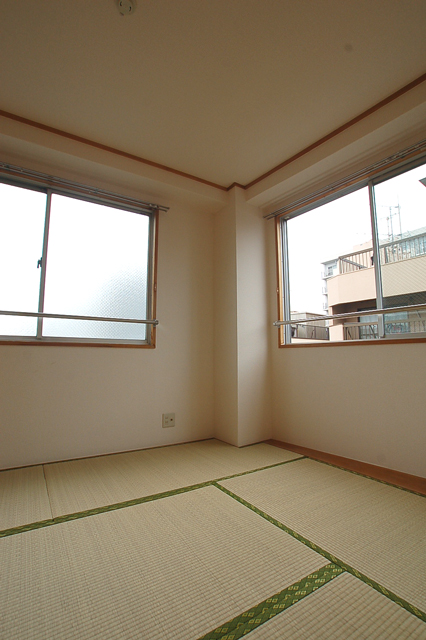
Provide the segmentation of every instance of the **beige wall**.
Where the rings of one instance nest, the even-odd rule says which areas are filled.
[[[161,215],[159,229],[159,253],[157,317],[161,320],[157,332],[157,349],[151,350],[94,347],[0,346],[0,416],[2,435],[0,467],[4,468],[200,439],[214,436],[239,446],[265,439],[271,435],[270,370],[269,363],[265,224],[258,209],[246,204],[241,190],[235,188],[229,195],[229,204],[216,214],[206,213],[200,210],[190,211],[181,204],[170,202],[170,211]],[[176,412],[176,428],[164,430],[160,427],[162,412]]]
[[[153,350],[112,348],[28,346],[0,346],[0,419],[1,431],[0,468],[127,450],[211,437],[214,432],[213,364],[213,219],[211,214],[191,213],[180,205],[171,203],[170,211],[161,215],[159,233],[158,297],[157,313],[160,323],[157,335],[157,348]],[[176,428],[161,429],[162,412],[176,412]]]
[[[277,331],[271,324],[277,318],[275,250],[273,222],[264,222],[254,204],[273,210],[280,198],[290,200],[343,175],[419,139],[417,120],[410,121],[410,113],[420,113],[419,108],[408,105],[409,95],[385,109],[244,192],[237,188],[228,193],[154,167],[145,166],[24,125],[0,119],[3,160],[171,206],[169,213],[161,215],[159,237],[158,316],[160,321],[156,350],[108,348],[0,346],[0,468],[173,443],[213,436],[240,445],[271,437],[419,475],[425,475],[424,388],[426,344],[403,344],[277,349]],[[161,429],[161,413],[175,411],[176,429]]]
[[[268,438],[271,434],[270,369],[268,338],[268,283],[266,245],[266,226],[258,209],[247,204],[242,189],[234,188],[229,195],[229,205],[215,216],[215,436],[234,445],[242,446]]]
[[[237,253],[237,312],[238,346],[238,445],[242,446],[271,437],[271,408],[270,385],[271,370],[268,337],[268,298],[266,224],[257,208],[249,205],[245,202],[243,190],[236,188]]]
[[[238,190],[229,195],[229,205],[216,214],[204,214],[173,203],[169,212],[161,216],[159,240],[158,347],[152,350],[63,347],[0,346],[0,415],[2,434],[1,467],[8,467],[198,439],[213,436],[241,445],[271,437],[419,475],[426,475],[423,451],[426,444],[423,401],[426,347],[422,344],[283,349],[277,347],[276,329],[270,327],[276,316],[276,282],[273,222],[264,223],[257,209],[246,204]],[[176,429],[161,429],[161,413],[176,411]]]
[[[214,361],[215,421],[215,435],[220,439],[236,446],[238,445],[238,367],[237,324],[237,287],[235,193],[235,188],[229,195],[229,205],[214,216],[214,334],[215,338]]]
[[[426,378],[426,344],[384,344],[348,345],[277,348],[277,328],[271,327],[270,332],[272,359],[272,412],[273,438],[283,441],[419,476],[426,476],[426,438],[424,400],[424,382]],[[269,283],[269,301],[271,317],[276,319],[276,267],[274,257],[274,231],[272,222],[268,225]]]
[[[426,439],[424,401],[424,382],[426,378],[426,344],[391,344],[393,345],[340,346],[319,348],[275,349],[273,363],[273,409],[274,437],[280,440],[420,476],[426,476]]]

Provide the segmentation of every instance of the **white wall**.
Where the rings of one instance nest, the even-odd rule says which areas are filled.
[[[271,435],[270,367],[268,337],[268,280],[266,250],[266,228],[259,209],[246,203],[243,191],[237,187],[229,193],[229,205],[215,216],[215,436],[239,447],[266,439]]]
[[[426,476],[426,428],[424,392],[426,376],[426,343],[372,344],[316,347],[304,346],[278,349],[277,328],[270,328],[272,368],[272,403],[273,437],[279,440],[416,475]],[[406,94],[406,99],[395,101],[309,153],[249,189],[247,197],[267,211],[272,211],[333,182],[424,138],[425,86],[420,91]],[[269,282],[269,307],[272,318],[277,319],[275,246],[274,225],[271,221],[268,226]],[[408,100],[414,100],[420,98],[420,107],[408,107]]]
[[[13,133],[22,135],[23,144],[10,144],[6,156],[10,162],[72,179],[170,205],[170,211],[160,216],[157,315],[160,321],[157,334],[157,348],[152,350],[93,347],[20,346],[0,345],[0,425],[2,441],[0,467],[4,468],[199,439],[215,436],[236,445],[248,444],[270,437],[269,366],[265,224],[258,209],[246,203],[242,189],[211,194],[211,188],[179,178],[178,185],[165,184],[163,175],[143,177],[141,166],[99,152],[94,158],[81,144],[70,150],[64,142],[48,135],[34,141],[25,127]],[[161,413],[176,412],[176,427],[171,430],[161,430]]]
[[[358,157],[346,139],[350,132],[302,158],[304,169],[297,162],[244,192],[238,188],[225,192],[152,167],[147,167],[17,123],[8,122],[1,140],[4,160],[172,206],[160,219],[157,317],[160,321],[156,350],[131,349],[0,345],[0,464],[2,468],[199,439],[214,436],[240,446],[270,437],[419,475],[425,475],[424,388],[426,344],[409,344],[277,349],[277,330],[270,325],[277,316],[275,249],[273,222],[264,222],[256,205],[266,206],[268,197],[291,197],[291,188],[309,190],[330,178],[330,165],[347,170],[340,153],[365,164],[364,147]],[[400,117],[381,128],[396,149],[402,148],[401,138],[404,125]],[[161,413],[175,411],[176,429],[161,430]]]
[[[243,191],[236,187],[237,260],[238,378],[238,445],[242,446],[263,440],[271,437],[271,367],[268,337],[268,286],[266,224],[259,209],[246,203]]]
[[[236,446],[238,445],[238,365],[237,342],[237,287],[235,197],[235,188],[229,195],[229,204],[215,215],[214,226],[214,331],[215,338],[214,347],[215,354],[214,359],[215,423],[215,435],[220,439]]]
[[[275,348],[273,369],[274,381],[274,437],[280,440],[419,476],[426,476],[426,440],[424,391],[426,375],[426,344],[392,344],[388,345],[346,346],[279,349]]]
[[[426,343],[418,343],[347,345],[278,348],[277,329],[271,327],[273,438],[283,441],[415,475],[426,476],[426,438],[424,402],[424,389],[426,377]],[[275,244],[274,223],[270,222],[268,226],[269,266],[269,303],[273,319],[277,317]]]
[[[4,468],[212,437],[214,429],[213,368],[213,215],[189,211],[180,205],[171,204],[170,211],[161,215],[159,229],[159,253],[157,315],[161,323],[157,331],[157,349],[33,346],[0,346],[0,425],[1,433],[0,468]],[[161,426],[162,412],[176,412],[176,428],[163,430]]]

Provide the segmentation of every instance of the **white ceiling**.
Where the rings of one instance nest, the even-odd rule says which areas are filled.
[[[124,18],[119,15],[115,0],[0,0],[0,109],[118,149],[225,186],[235,181],[245,185],[426,72],[426,0],[138,0],[135,15]]]

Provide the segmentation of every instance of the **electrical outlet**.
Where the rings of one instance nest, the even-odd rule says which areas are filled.
[[[175,425],[175,413],[169,413],[165,414],[162,414],[162,426],[163,428],[167,428],[174,427]]]

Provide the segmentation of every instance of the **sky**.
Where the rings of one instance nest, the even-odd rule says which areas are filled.
[[[372,240],[368,188],[365,187],[353,193],[292,219],[288,223],[291,311],[324,314],[322,288],[325,284],[322,278],[323,262],[352,252],[355,246]],[[426,177],[426,164],[375,186],[376,207],[380,242],[389,241],[389,207],[391,207],[394,236],[400,232],[399,217],[396,213],[399,204],[402,232],[426,227],[426,187],[418,181]]]

